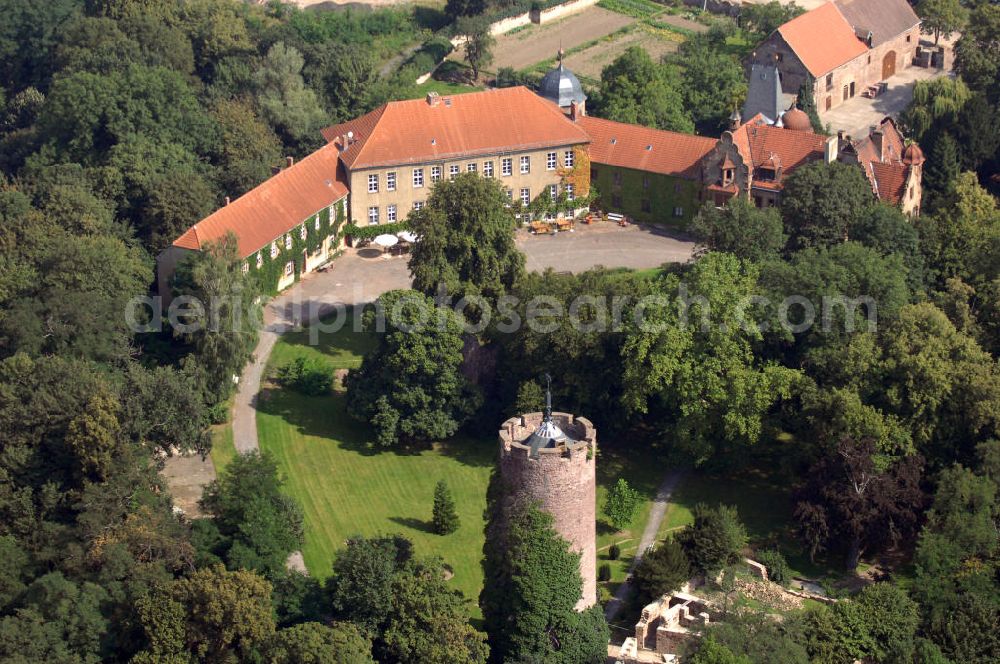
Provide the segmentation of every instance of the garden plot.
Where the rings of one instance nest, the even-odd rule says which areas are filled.
[[[541,62],[555,59],[560,48],[569,51],[581,45],[602,38],[637,22],[634,18],[593,6],[582,12],[554,22],[538,26],[532,25],[525,29],[498,36],[494,50],[495,56],[493,64],[494,69],[510,67],[516,70],[522,70]]]

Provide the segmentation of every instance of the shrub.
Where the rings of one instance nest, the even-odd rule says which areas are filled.
[[[610,581],[611,577],[611,567],[609,563],[604,563],[599,566],[597,578],[598,582],[605,582]]]
[[[789,571],[787,562],[782,554],[777,549],[769,549],[758,552],[756,556],[757,561],[764,565],[767,570],[768,578],[776,583],[783,584],[789,580]]]
[[[277,374],[277,380],[282,386],[309,396],[321,396],[330,392],[333,382],[333,375],[331,369],[323,361],[298,357],[279,368]]]
[[[609,547],[608,554],[610,560],[619,560],[621,553],[620,547],[616,542]]]

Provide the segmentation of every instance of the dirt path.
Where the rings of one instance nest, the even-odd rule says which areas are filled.
[[[615,617],[622,607],[631,590],[631,572],[641,560],[644,553],[654,542],[665,513],[666,508],[672,493],[682,477],[681,471],[673,470],[666,474],[659,487],[644,530],[629,570],[629,578],[620,585],[614,596],[605,606],[605,617],[609,622]]]
[[[265,368],[271,352],[280,335],[294,327],[297,322],[308,322],[333,309],[337,304],[352,305],[374,301],[382,293],[393,289],[410,287],[410,280],[405,258],[364,258],[349,249],[346,254],[336,259],[326,272],[309,274],[300,282],[268,303],[264,312],[264,326],[253,358],[244,371],[233,403],[233,427],[234,445],[239,454],[259,449],[256,416],[256,402]]]

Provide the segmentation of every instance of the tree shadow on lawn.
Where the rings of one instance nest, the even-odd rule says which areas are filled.
[[[349,307],[338,329],[334,331],[316,330],[317,343],[312,343],[312,334],[308,326],[285,333],[281,339],[281,343],[290,347],[308,347],[329,358],[333,368],[348,368],[345,358],[361,358],[375,346],[375,335],[360,330],[361,307]],[[325,325],[331,325],[337,321],[336,314],[321,317],[320,322]],[[354,329],[357,323],[358,329]]]
[[[425,533],[430,534],[436,534],[434,530],[431,522],[420,519],[409,517],[389,517],[389,520],[401,526]]]
[[[489,467],[495,462],[495,448],[484,440],[463,436],[458,436],[446,442],[429,445],[404,448],[382,448],[375,445],[370,427],[365,423],[356,421],[347,412],[345,394],[332,392],[329,396],[313,397],[302,395],[287,389],[268,390],[266,398],[259,399],[257,407],[260,412],[280,417],[302,435],[330,439],[336,442],[344,449],[366,456],[373,456],[381,454],[394,454],[398,456],[417,456],[427,451],[433,450],[464,465],[474,467]]]

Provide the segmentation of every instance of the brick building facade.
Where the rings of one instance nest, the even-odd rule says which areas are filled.
[[[775,63],[780,73],[783,90],[786,94],[797,94],[802,85],[811,85],[817,108],[821,115],[912,65],[920,38],[920,21],[906,0],[834,0],[795,18],[779,27],[754,52],[755,63]]]

